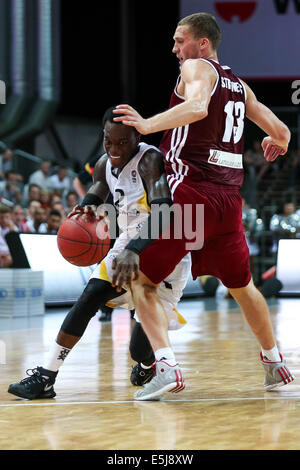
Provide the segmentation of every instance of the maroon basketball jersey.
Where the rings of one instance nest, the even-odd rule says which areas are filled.
[[[244,172],[242,163],[244,124],[246,93],[245,87],[227,66],[222,66],[213,60],[199,59],[209,63],[214,69],[217,75],[217,79],[212,94],[208,109],[208,114],[206,118],[181,127],[165,131],[160,146],[165,158],[165,167],[170,188],[173,194],[178,184],[182,182],[191,184],[205,181],[226,186],[227,185],[239,187],[242,185]],[[177,83],[170,100],[170,108],[183,102],[185,98],[177,94]]]

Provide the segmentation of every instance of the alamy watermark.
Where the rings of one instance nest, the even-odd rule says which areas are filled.
[[[300,103],[300,79],[296,80],[294,80],[291,85],[292,89],[296,89],[295,90],[292,94],[291,99],[293,104],[295,105],[299,105]]]
[[[106,224],[109,226],[109,234],[111,239],[117,239],[119,228],[122,232],[127,231],[128,238],[135,238],[155,240],[159,238],[170,240],[185,240],[185,248],[189,251],[202,249],[204,242],[204,204],[186,204],[182,205],[174,203],[171,207],[166,204],[151,204],[151,223],[149,223],[148,214],[143,206],[132,207],[128,202],[125,195],[117,210],[113,204],[103,204],[97,208],[97,217],[105,217],[97,224],[97,235],[99,239],[105,239],[107,235]]]
[[[0,104],[6,104],[6,85],[4,81],[2,80],[0,80]]]
[[[0,340],[0,365],[2,365],[6,364],[6,343],[4,341]]]

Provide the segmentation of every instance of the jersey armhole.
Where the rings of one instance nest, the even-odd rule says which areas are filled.
[[[203,58],[198,59],[201,60],[209,64],[214,70],[217,76],[217,79],[211,93],[211,97],[215,93],[217,86],[219,82],[219,74],[217,70],[211,62]]]
[[[247,101],[247,91],[245,86],[243,82],[239,80],[243,88],[244,92],[245,100],[245,105]]]

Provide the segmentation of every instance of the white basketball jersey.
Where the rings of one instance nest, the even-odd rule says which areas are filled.
[[[111,282],[114,272],[112,268],[114,259],[122,252],[130,240],[137,234],[143,221],[149,216],[150,208],[147,199],[147,195],[138,168],[139,163],[145,152],[151,148],[158,150],[156,147],[144,143],[140,143],[138,152],[127,164],[121,171],[117,177],[113,173],[113,169],[109,160],[107,160],[106,167],[106,180],[112,194],[114,203],[119,213],[118,220],[118,224],[122,232],[116,240],[113,246],[109,251],[106,256],[95,269],[90,279],[94,278]],[[189,252],[181,261],[167,279],[158,286],[158,295],[163,304],[169,320],[169,329],[177,329],[183,327],[186,321],[176,309],[177,304],[182,296],[182,292],[186,284],[191,267],[191,257]],[[107,303],[107,305],[113,307],[121,306],[130,310],[135,309],[130,289],[127,292]],[[159,262],[154,259],[153,263]]]
[[[118,225],[122,232],[126,232],[130,238],[134,237],[139,230],[143,221],[149,216],[150,208],[147,198],[147,196],[143,182],[138,170],[139,163],[144,153],[150,149],[155,149],[159,151],[156,147],[144,143],[140,143],[138,152],[122,169],[118,176],[115,176],[113,168],[109,159],[107,160],[106,169],[106,180],[113,198],[114,204],[118,212]]]

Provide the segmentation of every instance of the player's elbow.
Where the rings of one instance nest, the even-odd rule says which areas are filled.
[[[208,114],[207,106],[202,102],[199,100],[195,99],[190,102],[190,110],[193,121],[196,121],[204,119]]]

